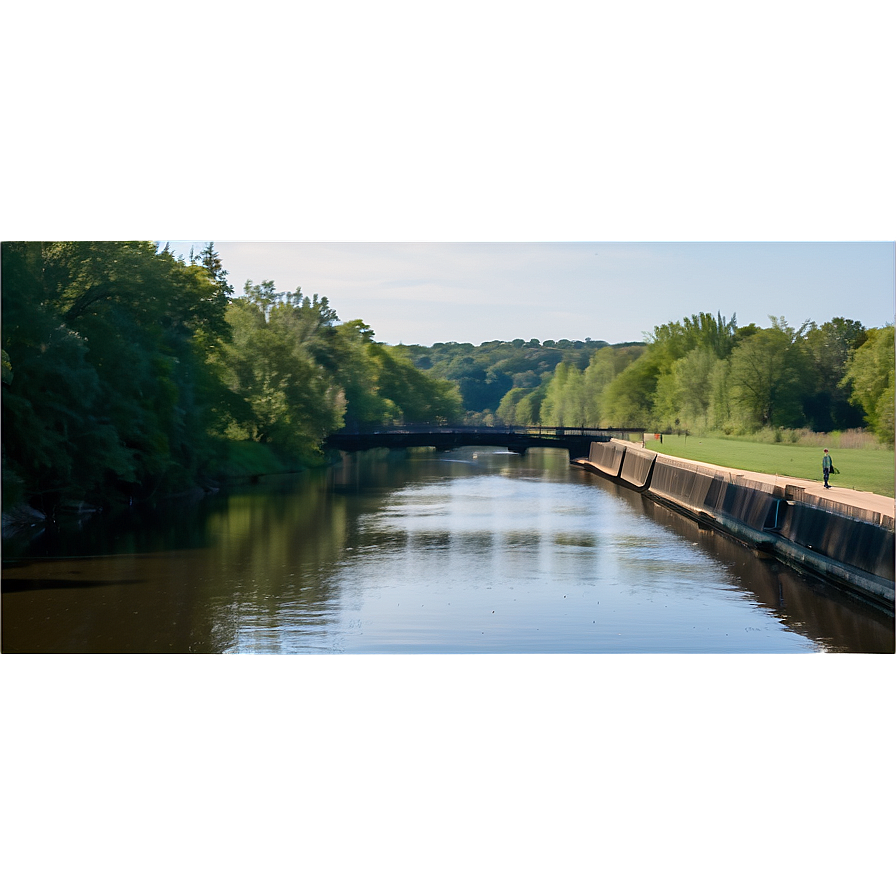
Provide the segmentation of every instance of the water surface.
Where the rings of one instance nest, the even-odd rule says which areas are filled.
[[[522,458],[495,448],[449,452],[365,453],[327,471],[273,479],[187,504],[176,502],[86,520],[78,527],[4,545],[2,644],[4,652],[499,653],[800,653],[818,651],[893,652],[893,621],[826,584],[752,552],[598,476],[569,465],[565,451],[533,450]]]

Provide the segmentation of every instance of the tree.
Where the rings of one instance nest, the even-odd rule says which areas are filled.
[[[717,358],[727,358],[736,344],[737,327],[735,314],[729,322],[719,313],[714,317],[705,311],[678,322],[672,322],[655,327],[649,342],[653,348],[661,353],[667,367],[698,347],[711,351]]]
[[[63,498],[106,495],[116,487],[151,490],[165,482],[170,486],[187,483],[195,473],[202,457],[206,420],[201,388],[208,348],[227,337],[223,296],[202,267],[187,265],[149,242],[3,243],[3,347],[14,375],[4,396],[4,459],[32,495],[43,495],[42,506],[51,511]]]
[[[542,424],[550,426],[584,426],[583,378],[580,371],[572,365],[565,362],[560,362],[548,384],[545,396],[541,405],[540,420]]]
[[[883,442],[893,444],[894,434],[894,369],[896,362],[894,351],[894,326],[890,325],[882,328],[872,329],[867,332],[867,339],[857,350],[847,366],[847,371],[843,381],[844,385],[851,386],[854,403],[862,408],[869,425]]]
[[[344,402],[339,383],[317,360],[315,341],[320,327],[330,326],[335,318],[325,303],[305,304],[295,294],[277,293],[271,280],[256,286],[248,281],[243,296],[233,302],[228,311],[228,320],[233,330],[233,341],[224,347],[218,364],[223,378],[237,398],[230,433],[278,446],[297,458],[315,455],[323,438],[342,424]],[[311,319],[316,314],[321,317],[319,323]]]
[[[524,395],[517,403],[515,409],[515,423],[524,426],[536,424],[540,418],[540,402],[537,397],[537,392]]]
[[[589,364],[584,373],[583,396],[586,426],[597,427],[601,425],[603,414],[603,396],[607,387],[612,380],[624,367],[626,363],[626,356],[610,347],[606,346],[600,349],[593,354]]]
[[[660,429],[675,429],[698,430],[707,428],[712,392],[712,378],[717,365],[726,363],[715,354],[713,349],[707,346],[698,346],[673,363],[670,372],[659,377],[654,405],[655,418]]]
[[[855,352],[867,339],[867,333],[862,323],[840,317],[836,317],[818,327],[813,323],[806,334],[806,345],[812,368],[812,388],[805,398],[804,405],[808,423],[815,431],[828,431],[861,426],[863,422],[862,410],[852,403],[849,387],[844,382],[848,365]]]
[[[457,419],[463,414],[463,405],[457,385],[446,380],[441,380],[428,376],[403,358],[400,351],[378,343],[368,345],[368,353],[376,366],[375,388],[378,395],[386,401],[387,413],[391,413],[391,422],[443,424]]]
[[[526,389],[519,387],[515,387],[508,391],[502,399],[495,413],[497,419],[501,422],[508,425],[512,425],[518,422],[516,418],[517,406],[527,393]]]
[[[732,352],[728,378],[732,405],[743,413],[749,426],[756,428],[764,426],[799,426],[804,422],[802,399],[810,384],[811,370],[801,341],[810,323],[805,323],[796,331],[787,325],[785,319],[770,317],[773,327],[760,330],[743,341]]]
[[[656,386],[660,373],[659,360],[656,353],[650,349],[627,367],[609,383],[604,393],[603,411],[604,425],[612,427],[634,426],[652,429],[654,414],[653,405]]]
[[[344,422],[345,427],[350,429],[369,424],[382,423],[393,410],[388,402],[379,392],[377,386],[379,367],[371,347],[374,343],[375,332],[359,318],[335,327],[335,339],[333,350],[339,372],[339,379],[346,408]]]

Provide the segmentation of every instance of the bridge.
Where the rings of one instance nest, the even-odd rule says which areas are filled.
[[[380,448],[398,450],[416,447],[432,447],[439,451],[445,451],[464,446],[497,446],[522,455],[530,448],[546,447],[567,449],[571,459],[589,456],[590,444],[595,441],[606,442],[613,438],[624,438],[627,432],[641,432],[643,430],[524,426],[488,427],[410,425],[363,429],[333,433],[324,441],[324,447],[349,452]]]

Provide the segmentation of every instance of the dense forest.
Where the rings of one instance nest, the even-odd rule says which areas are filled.
[[[326,435],[341,428],[400,423],[532,424],[642,428],[649,431],[751,433],[762,429],[803,428],[824,432],[867,426],[886,444],[894,441],[894,326],[870,329],[846,317],[794,327],[774,316],[765,328],[706,313],[656,326],[643,342],[612,345],[600,341],[528,340],[389,346],[376,341],[374,331],[362,320],[341,322],[325,296],[277,291],[273,282],[247,283],[237,297],[212,243],[187,260],[152,242],[10,242],[2,244],[2,456],[4,508],[25,501],[48,514],[71,501],[111,503],[173,493],[219,473],[234,443],[261,443],[297,465],[322,462],[321,444]]]
[[[719,314],[699,313],[685,320],[657,325],[644,343],[612,346],[599,343],[525,343],[509,356],[509,343],[487,343],[477,348],[455,344],[426,348],[415,346],[401,348],[414,363],[459,384],[469,419],[490,423],[641,428],[648,431],[747,434],[766,428],[806,429],[823,432],[868,426],[887,444],[894,440],[894,326],[868,330],[859,322],[839,317],[820,325],[807,321],[795,329],[782,318],[770,317],[770,327],[738,326],[735,316],[729,321]]]
[[[236,297],[212,244],[187,261],[150,242],[7,243],[2,244],[2,455],[4,509],[28,499],[34,508],[50,514],[71,501],[106,503],[177,492],[218,471],[234,439],[264,443],[299,466],[319,459],[322,438],[343,426],[405,421],[439,423],[463,417],[458,387],[423,373],[391,347],[374,342],[374,333],[361,319],[341,323],[325,297],[303,295],[301,289],[279,293],[272,282],[246,283],[243,294]]]

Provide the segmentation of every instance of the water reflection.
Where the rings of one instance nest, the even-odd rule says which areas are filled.
[[[329,471],[275,480],[192,504],[160,505],[39,537],[24,549],[30,559],[4,564],[3,650],[37,652],[726,652],[893,651],[893,622],[776,562],[756,558],[747,549],[635,494],[570,466],[564,452],[535,451],[524,457],[479,449],[474,452],[358,455]],[[4,545],[4,559],[16,553],[15,545]]]

